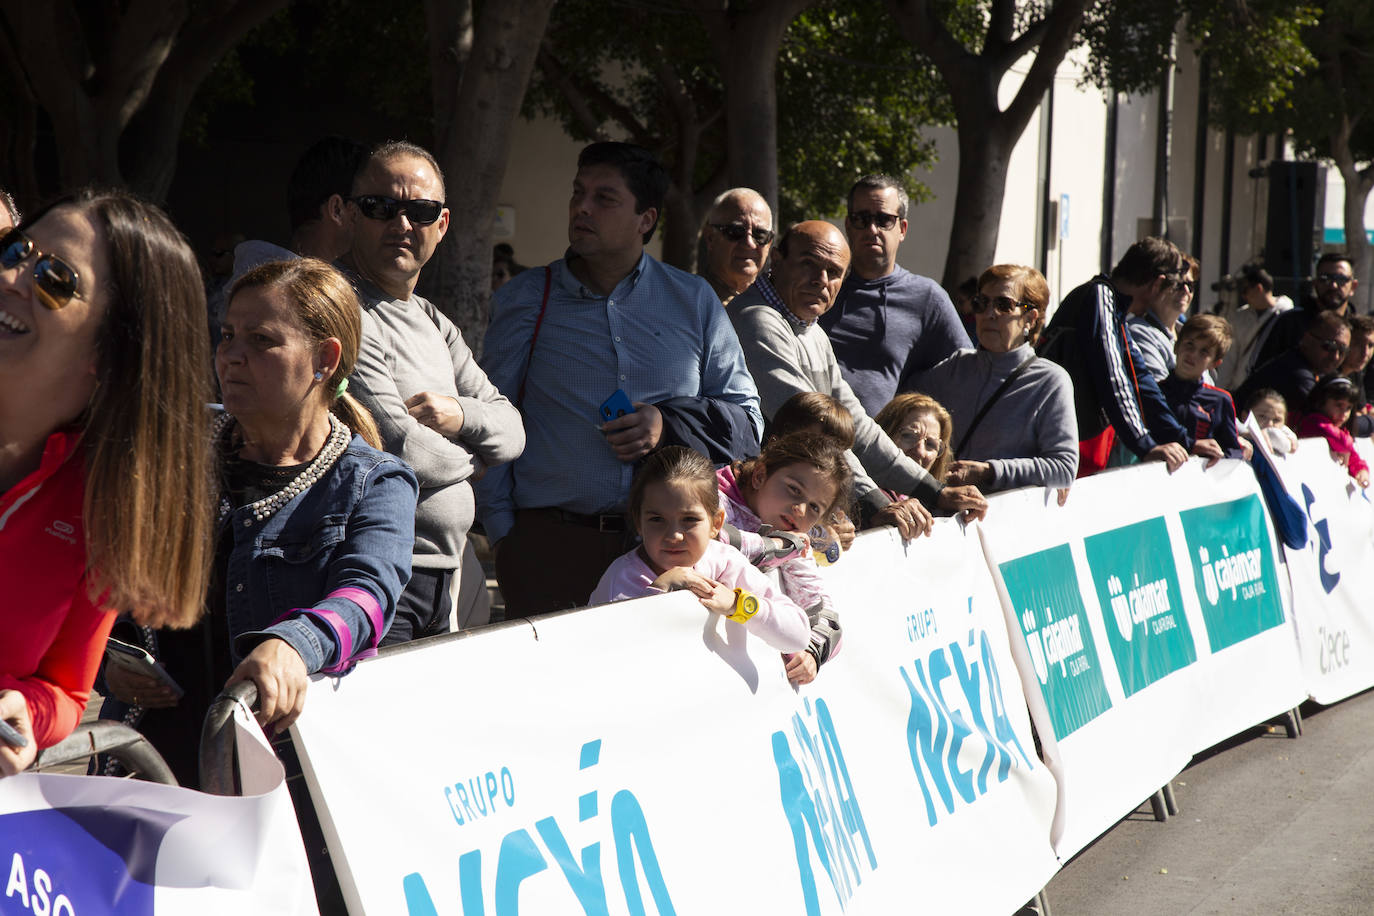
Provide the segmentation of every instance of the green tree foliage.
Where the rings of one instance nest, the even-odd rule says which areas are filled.
[[[1191,44],[1208,56],[1211,72],[1212,120],[1220,126],[1232,127],[1244,120],[1279,110],[1291,100],[1295,82],[1315,61],[1303,40],[1302,31],[1316,22],[1316,9],[1286,0],[1098,0],[1086,10],[1082,34],[1091,52],[1085,78],[1100,87],[1126,93],[1146,93],[1158,86],[1166,69],[1174,64],[1170,45],[1180,21]]]
[[[722,86],[707,39],[693,11],[670,3],[652,9],[641,3],[598,0],[565,0],[554,7],[538,59],[538,68],[524,103],[525,116],[547,115],[559,119],[570,136],[583,141],[618,139],[633,142],[655,152],[669,169],[673,181],[662,219],[665,261],[690,269],[693,258],[696,226],[708,202],[726,186],[724,117]]]
[[[1216,119],[1234,118],[1241,113],[1275,108],[1291,92],[1300,71],[1311,59],[1300,40],[1301,29],[1313,19],[1311,9],[1286,0],[886,0],[906,39],[926,56],[940,72],[957,118],[960,159],[954,223],[943,277],[948,285],[988,265],[995,249],[1006,177],[1006,161],[1068,50],[1085,42],[1090,52],[1085,81],[1118,91],[1143,92],[1154,88],[1173,62],[1174,37],[1180,21],[1197,49],[1212,61]],[[1003,107],[996,91],[1009,68],[1030,54],[1031,65],[1014,99]]]
[[[953,112],[937,73],[899,34],[885,11],[873,2],[828,3],[803,13],[791,26],[778,63],[780,217],[784,222],[842,214],[847,187],[862,174],[881,171],[907,177],[916,168],[927,168],[936,161],[935,145],[920,134],[923,126],[953,123]],[[927,186],[908,177],[906,183],[914,204],[932,196]]]
[[[1271,107],[1234,118],[1237,127],[1254,131],[1287,131],[1300,154],[1332,161],[1345,182],[1344,224],[1347,248],[1361,282],[1356,294],[1358,311],[1369,312],[1374,284],[1374,257],[1367,239],[1364,213],[1370,193],[1374,188],[1374,5],[1365,0],[1327,0],[1318,20],[1305,23],[1300,38],[1316,64],[1294,78],[1292,90]]]
[[[724,87],[715,54],[693,8],[686,4],[565,0],[555,8],[540,60],[540,71],[526,102],[526,115],[551,114],[577,139],[629,139],[659,153],[675,179],[665,227],[678,244],[665,243],[665,260],[688,266],[695,233],[707,202],[726,187],[726,130],[754,131],[757,124],[729,125],[724,117]],[[903,175],[934,162],[934,146],[920,135],[921,125],[950,122],[952,115],[936,78],[898,34],[880,7],[864,0],[828,0],[801,13],[788,28],[777,62],[779,222],[839,212],[849,183],[863,172],[882,171]],[[929,190],[917,184],[912,198],[926,199]],[[674,234],[674,217],[682,224]]]
[[[354,0],[346,4],[317,0],[307,3],[314,28],[296,51],[308,54],[307,83],[313,88],[335,87],[340,94],[357,99],[374,110],[385,111],[401,123],[410,124],[427,135],[410,137],[417,143],[431,144],[433,105],[429,91],[431,78],[424,6],[418,3],[398,3],[393,0]]]

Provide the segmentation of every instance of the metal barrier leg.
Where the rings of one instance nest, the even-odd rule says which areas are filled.
[[[1302,729],[1301,714],[1298,708],[1296,707],[1284,714],[1284,725],[1288,739],[1294,739],[1302,735]]]
[[[1164,790],[1160,789],[1153,794],[1150,799],[1154,817],[1159,822],[1167,822],[1169,815],[1168,807],[1164,796]]]
[[[1172,782],[1165,784],[1161,790],[1163,794],[1167,812],[1171,816],[1175,816],[1179,814],[1179,809],[1177,805],[1172,785]]]
[[[1014,912],[1013,916],[1051,916],[1046,891],[1043,889]]]

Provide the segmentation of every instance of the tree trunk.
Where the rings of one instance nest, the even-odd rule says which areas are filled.
[[[0,123],[0,173],[8,184],[4,187],[15,199],[22,211],[36,205],[40,198],[35,166],[35,152],[37,133],[37,103],[27,83],[15,49],[4,31],[0,31],[0,71],[10,88],[9,96]]]
[[[1356,314],[1369,314],[1374,300],[1374,250],[1369,244],[1364,217],[1369,195],[1374,186],[1374,166],[1358,169],[1347,145],[1344,150],[1337,150],[1336,163],[1345,183],[1344,214],[1345,250],[1351,259],[1355,277],[1359,280],[1353,302]]]
[[[227,15],[194,19],[167,40],[170,50],[147,82],[147,87],[131,92],[125,104],[130,110],[128,127],[115,136],[122,171],[132,189],[159,203],[165,200],[176,170],[178,148],[186,114],[201,85],[219,60],[253,29],[284,6],[287,0],[240,0]],[[130,58],[125,65],[129,71],[148,66],[148,62]]]
[[[125,12],[110,12],[97,28],[83,21],[72,3],[35,4],[6,0],[0,8],[12,34],[16,54],[10,66],[20,68],[38,104],[47,114],[55,136],[60,188],[67,189],[94,182],[114,186],[130,185],[159,202],[170,184],[185,113],[198,88],[215,63],[253,28],[285,4],[286,0],[240,0],[215,5],[216,12],[187,19],[187,5],[179,0],[161,0],[133,5]],[[91,53],[80,40],[82,33],[100,44]]]
[[[1039,19],[1027,24],[1019,36],[1013,34],[1017,13],[1014,0],[993,0],[981,53],[975,55],[950,33],[932,0],[886,0],[903,36],[935,64],[950,94],[956,116],[960,154],[954,218],[942,284],[950,289],[989,266],[995,256],[1009,156],[1052,82],[1060,63],[1075,41],[1088,0],[1054,0]],[[1027,54],[1033,54],[1033,62],[1012,100],[1004,110],[998,103],[998,88],[1005,73]]]
[[[13,65],[20,68],[38,104],[47,114],[53,130],[58,157],[58,179],[62,189],[97,181],[120,185],[116,145],[101,134],[93,99],[84,89],[86,70],[94,65],[84,54],[84,45],[70,46],[64,35],[68,29],[79,26],[77,15],[69,6],[34,6],[14,0],[9,0],[1,6],[16,54]],[[68,48],[68,55],[54,53],[55,48]]]
[[[439,137],[437,157],[447,177],[447,201],[451,215],[449,230],[424,278],[426,295],[462,330],[469,345],[479,355],[487,321],[492,259],[492,223],[507,163],[513,123],[519,111],[554,0],[508,0],[502,4],[485,4],[474,25],[471,55],[464,66],[448,131]],[[432,40],[452,42],[452,36],[432,36]]]
[[[776,64],[783,37],[795,16],[818,0],[763,0],[742,11],[713,0],[699,0],[699,15],[717,52],[724,89],[727,134],[728,186],[756,189],[776,214],[778,198]]]
[[[976,119],[961,118],[958,136],[959,157],[954,211],[956,215],[951,229],[949,247],[941,281],[944,288],[952,290],[969,277],[976,276],[993,264],[1000,227],[1000,218],[1006,185],[1009,154],[1016,140],[1005,142],[999,136],[1004,132],[993,124],[983,125]]]
[[[703,214],[695,207],[690,188],[684,193],[675,182],[666,195],[664,211],[659,224],[662,240],[661,260],[665,263],[689,272],[695,271],[698,233]]]
[[[696,270],[699,230],[706,205],[699,190],[695,187],[703,124],[699,117],[695,100],[687,90],[677,72],[668,61],[665,49],[658,49],[658,62],[654,67],[656,79],[673,115],[675,152],[671,176],[672,183],[665,198],[664,210],[660,219],[660,230],[663,234],[662,261],[689,272]]]

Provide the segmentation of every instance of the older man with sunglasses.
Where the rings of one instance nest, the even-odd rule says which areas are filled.
[[[704,254],[697,272],[706,279],[723,304],[727,305],[750,286],[765,268],[774,237],[771,209],[761,195],[750,188],[731,188],[717,197],[708,211],[701,232]]]
[[[359,293],[363,309],[363,341],[350,390],[369,408],[378,424],[386,450],[401,457],[414,469],[420,485],[411,580],[399,602],[395,621],[383,645],[448,632],[451,609],[450,589],[461,560],[476,507],[470,483],[490,467],[518,458],[526,441],[520,415],[481,370],[458,329],[430,302],[414,293],[418,277],[447,230],[449,219],[442,173],[430,152],[407,142],[389,142],[375,149],[354,181],[348,207],[353,220],[352,248],[340,259]]]
[[[934,281],[897,266],[897,251],[907,232],[908,195],[898,180],[888,175],[868,175],[859,179],[850,190],[844,227],[852,257],[852,269],[842,285],[834,307],[820,318],[820,326],[829,337],[843,376],[870,416],[875,414],[899,391],[912,390],[911,378],[972,343],[947,293]]]

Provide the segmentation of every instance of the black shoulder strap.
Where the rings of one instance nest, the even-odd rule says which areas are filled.
[[[962,437],[955,451],[956,458],[962,456],[965,447],[972,435],[993,405],[1000,399],[1014,382],[1038,357],[1033,353],[1020,363],[980,408]]]

